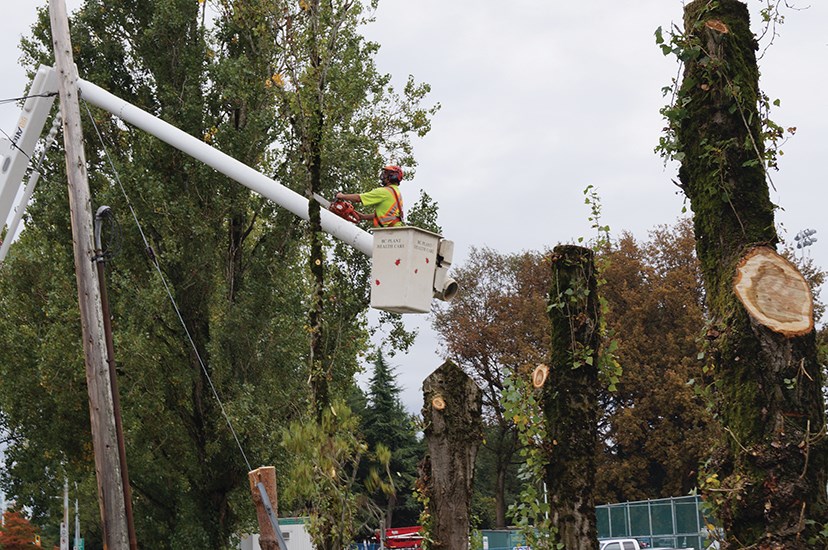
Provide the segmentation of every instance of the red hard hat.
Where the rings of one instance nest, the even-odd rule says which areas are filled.
[[[394,165],[388,165],[384,166],[382,170],[389,173],[392,177],[396,177],[396,182],[394,183],[398,183],[403,180],[404,175],[403,171],[400,166]]]

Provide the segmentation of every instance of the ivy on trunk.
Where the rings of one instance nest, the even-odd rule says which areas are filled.
[[[549,493],[552,522],[561,543],[567,548],[597,549],[597,530],[593,492],[595,485],[595,451],[598,440],[598,365],[597,354],[600,341],[599,321],[600,311],[592,250],[576,246],[564,245],[555,247],[552,257],[553,282],[550,292],[551,367],[548,380],[543,384],[542,404],[548,435],[546,443],[549,447],[550,461],[546,468],[545,480]]]
[[[755,246],[774,248],[778,240],[765,172],[756,52],[757,42],[750,30],[746,4],[735,0],[695,1],[685,7],[685,69],[676,104],[687,110],[673,122],[681,161],[679,179],[693,209],[697,253],[702,267],[710,316],[707,357],[713,373],[715,408],[726,434],[699,480],[706,499],[715,505],[716,514],[726,534],[723,547],[776,548],[804,547],[816,537],[828,511],[825,494],[827,457],[824,440],[824,409],[821,370],[817,360],[814,330],[801,335],[779,332],[750,315],[735,294],[733,285],[738,265]],[[766,299],[774,299],[773,290],[764,290]]]

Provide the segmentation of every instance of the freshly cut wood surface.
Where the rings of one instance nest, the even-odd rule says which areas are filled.
[[[534,370],[532,376],[533,385],[535,388],[539,388],[543,386],[547,378],[549,373],[549,369],[547,365],[543,364],[539,364]]]
[[[737,267],[734,279],[734,291],[753,319],[774,331],[790,337],[806,334],[813,330],[813,299],[807,282],[796,267],[769,247],[761,246],[752,249],[744,256]]]

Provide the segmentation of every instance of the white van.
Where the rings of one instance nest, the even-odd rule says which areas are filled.
[[[636,539],[622,539],[607,539],[599,541],[600,550],[641,550],[641,547],[639,543]]]

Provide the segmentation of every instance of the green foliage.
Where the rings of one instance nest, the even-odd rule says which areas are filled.
[[[148,136],[92,108],[92,117],[130,199],[124,197],[91,122],[85,145],[94,204],[110,204],[122,227],[121,252],[107,267],[123,413],[140,545],[162,549],[179,547],[222,548],[235,532],[253,525],[245,463],[209,386],[214,384],[248,458],[279,467],[286,460],[278,450],[279,429],[306,411],[310,321],[306,323],[311,295],[325,304],[314,353],[334,396],[349,389],[367,338],[367,259],[306,231],[307,225],[253,193]],[[435,107],[422,107],[429,86],[411,81],[397,96],[372,62],[379,45],[366,42],[357,32],[373,2],[320,3],[247,0],[217,2],[213,25],[205,25],[206,3],[177,0],[141,0],[127,4],[86,0],[71,22],[75,59],[82,76],[303,193],[314,179],[325,191],[341,186],[367,188],[388,156],[414,167],[409,139],[427,133]],[[82,510],[97,510],[94,475],[67,206],[61,150],[46,162],[44,179],[28,212],[27,229],[0,271],[0,326],[10,343],[0,354],[0,426],[10,434],[0,483],[39,519],[59,517],[54,499],[65,473],[81,484]],[[53,63],[45,10],[24,46],[25,64]],[[327,265],[322,293],[314,295],[316,280],[307,256],[315,242]],[[195,345],[191,347],[164,288],[169,288]],[[88,539],[100,538],[98,514],[90,514]],[[142,225],[142,235],[131,223],[130,208]],[[167,283],[157,278],[155,261]]]
[[[499,529],[507,524],[505,515],[508,505],[514,502],[521,489],[522,484],[518,478],[518,462],[516,455],[518,446],[516,433],[513,424],[509,422],[510,429],[504,432],[498,425],[489,420],[484,427],[484,437],[476,459],[474,483],[474,491],[472,497],[472,513],[474,520],[473,525],[481,529]],[[503,508],[503,521],[497,516],[501,501]],[[510,456],[505,452],[508,447],[514,450]],[[508,461],[504,468],[502,463],[507,457]]]
[[[748,130],[747,139],[740,145],[753,157],[743,161],[743,166],[760,166],[764,172],[770,169],[778,170],[778,161],[785,143],[796,131],[795,127],[784,128],[771,119],[771,107],[779,107],[781,103],[779,99],[772,100],[761,90],[755,98],[744,83],[730,80],[726,73],[727,67],[723,66],[715,53],[708,50],[709,46],[700,40],[699,31],[704,27],[706,15],[717,9],[719,3],[711,2],[700,11],[693,26],[694,32],[689,34],[674,24],[668,32],[659,26],[654,33],[656,43],[665,56],[673,55],[677,59],[680,72],[686,63],[691,63],[703,69],[693,75],[686,73],[679,88],[679,79],[674,78],[670,85],[662,88],[663,95],[670,98],[668,105],[661,108],[660,112],[666,123],[663,133],[655,150],[666,161],[684,161],[687,147],[681,141],[678,130],[691,114],[691,97],[683,91],[697,87],[713,95],[716,89],[723,89],[732,100],[729,109],[731,114],[738,113]],[[765,26],[762,37],[772,30],[772,38],[776,36],[776,27],[784,22],[784,15],[779,12],[779,2],[769,2],[760,12]],[[729,144],[709,142],[702,154],[720,156],[719,164],[724,163],[721,153]],[[754,135],[751,126],[755,116],[760,128],[759,135]]]
[[[546,466],[552,458],[551,451],[556,443],[549,440],[545,425],[538,392],[534,390],[528,376],[512,375],[505,379],[501,402],[504,408],[504,414],[511,419],[517,429],[520,451],[523,462],[520,466],[518,476],[523,483],[521,491],[516,501],[508,508],[514,524],[519,528],[532,548],[551,549],[560,549],[564,546],[556,541],[557,531],[550,519],[550,509],[543,493]]]
[[[825,547],[828,543],[828,522],[827,522],[821,524],[809,519],[804,521],[815,534],[808,539],[807,542],[812,548]]]
[[[358,433],[359,419],[343,402],[337,401],[324,411],[320,423],[310,418],[294,422],[283,432],[283,447],[291,456],[290,482],[283,496],[290,502],[308,502],[310,521],[308,529],[316,548],[327,550],[340,550],[349,547],[360,527],[357,523],[362,509],[371,505],[370,500],[358,496],[354,491],[359,465],[368,453],[368,446],[354,434]]]
[[[593,185],[589,184],[584,188],[583,193],[585,197],[584,202],[590,209],[590,213],[587,219],[591,223],[591,228],[595,231],[596,235],[589,243],[593,251],[598,252],[604,249],[610,243],[610,227],[607,225],[602,225],[602,208],[599,194],[597,190]],[[577,242],[584,243],[584,237],[580,237]]]
[[[380,167],[390,159],[409,167],[415,166],[410,139],[413,135],[422,136],[430,130],[430,119],[440,106],[422,107],[430,86],[409,79],[401,95],[390,86],[391,76],[378,73],[373,58],[379,46],[364,39],[358,29],[371,21],[374,3],[354,1],[323,2],[312,0],[300,2],[252,0],[221,5],[226,17],[250,28],[243,34],[234,29],[230,39],[242,42],[260,34],[270,46],[263,54],[270,70],[258,86],[275,101],[274,137],[281,146],[270,149],[277,177],[304,196],[331,195],[337,190],[362,191],[374,186]],[[322,235],[319,206],[314,200],[309,203],[309,223],[304,229],[308,250],[308,268],[311,284],[307,326],[310,338],[310,351],[307,361],[313,406],[319,415],[339,388],[348,382],[355,371],[334,363],[340,341],[339,325],[330,323],[330,310],[342,306],[340,320],[363,319],[367,301],[368,264],[336,245],[337,256],[330,256],[328,240]],[[414,337],[396,316],[383,315],[379,320],[397,336],[390,343],[391,349],[408,349]],[[357,275],[360,301],[338,299],[349,292],[336,286],[334,271],[349,271]],[[247,7],[241,13],[238,5]]]
[[[422,546],[422,550],[432,550],[432,546],[433,542],[430,535],[433,531],[433,519],[430,513],[430,499],[427,488],[422,479],[418,479],[415,489],[415,494],[421,510],[418,523],[421,527],[423,536]]]
[[[585,364],[592,365],[596,360],[599,375],[610,391],[615,391],[623,372],[623,368],[617,358],[618,341],[614,328],[607,324],[609,305],[601,289],[607,282],[605,273],[611,266],[610,257],[607,253],[611,246],[610,226],[602,224],[602,208],[599,194],[594,186],[588,185],[583,191],[585,203],[590,209],[588,220],[596,234],[590,243],[594,254],[595,276],[598,293],[598,302],[600,310],[598,316],[598,332],[601,343],[598,350],[593,350],[575,341],[570,349],[573,369]],[[585,303],[589,295],[589,288],[566,288],[563,294],[568,297],[569,303],[561,302],[560,295],[550,297],[549,310],[553,308],[563,310],[581,303]],[[582,236],[578,242],[585,241]]]
[[[369,447],[376,455],[377,461],[369,461],[366,485],[377,507],[384,510],[387,527],[415,525],[419,518],[420,510],[414,494],[415,482],[417,478],[417,465],[425,450],[423,444],[416,436],[413,419],[405,410],[399,398],[401,390],[396,382],[396,374],[379,351],[373,363],[374,367],[367,395],[368,403],[362,415],[362,432]]]
[[[413,344],[418,334],[417,329],[407,330],[401,314],[384,311],[378,311],[379,326],[371,332],[373,336],[383,332],[386,336],[383,338],[381,347],[390,357],[394,357],[399,352],[407,352]]]
[[[470,536],[469,550],[483,550],[484,547],[483,542],[483,536],[481,530],[473,529]]]
[[[281,141],[290,145],[277,153],[278,170],[302,192],[310,184],[314,169],[319,170],[318,193],[344,189],[359,191],[375,187],[380,167],[392,160],[410,170],[416,165],[412,155],[411,135],[423,136],[430,130],[431,118],[439,109],[439,105],[428,107],[422,105],[431,88],[426,84],[418,84],[410,76],[401,94],[395,92],[390,75],[378,73],[373,57],[380,45],[363,40],[358,31],[359,27],[372,21],[372,10],[359,2],[320,2],[311,0],[303,3],[276,1],[260,11],[273,44],[285,46],[283,50],[274,51],[273,77],[263,82],[279,105],[279,130],[285,136]]]
[[[437,234],[442,234],[442,228],[438,223],[438,204],[426,193],[422,190],[418,200],[413,207],[408,207],[408,211],[406,214],[406,224],[430,231]]]

